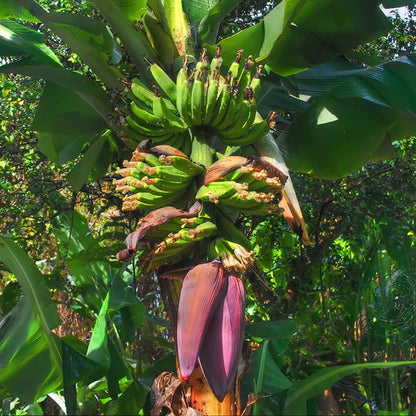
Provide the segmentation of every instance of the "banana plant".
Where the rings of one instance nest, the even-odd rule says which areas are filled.
[[[238,216],[284,215],[304,245],[310,242],[288,169],[333,179],[346,175],[367,161],[391,156],[391,142],[413,134],[416,130],[415,58],[411,56],[373,67],[351,64],[352,49],[389,31],[391,25],[379,7],[382,1],[334,0],[311,2],[304,0],[282,0],[258,23],[220,40],[219,29],[225,16],[235,9],[242,0],[203,1],[175,0],[133,0],[118,2],[111,0],[92,0],[100,19],[63,11],[54,12],[35,0],[3,0],[0,6],[0,56],[6,57],[0,71],[44,79],[45,87],[32,128],[38,132],[40,150],[57,164],[77,160],[67,179],[76,191],[80,190],[85,182],[103,177],[112,162],[127,158],[115,173],[114,189],[123,199],[123,210],[136,212],[141,226],[126,238],[126,247],[116,255],[121,262],[136,257],[146,274],[156,273],[173,326],[177,353],[177,379],[160,377],[155,380],[156,395],[168,387],[181,390],[183,415],[189,407],[206,414],[240,414],[239,385],[244,365],[240,367],[244,334],[244,276],[256,262],[248,238],[234,225]],[[40,22],[72,49],[90,70],[90,77],[66,67],[44,40],[42,34],[22,22]],[[121,62],[124,52],[130,67]]]

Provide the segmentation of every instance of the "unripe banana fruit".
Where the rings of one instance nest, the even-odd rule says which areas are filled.
[[[207,201],[216,204],[222,204],[228,207],[241,212],[247,215],[258,215],[275,214],[280,211],[277,205],[281,197],[281,192],[286,180],[286,176],[274,166],[267,161],[267,158],[247,158],[239,156],[229,156],[219,160],[210,167],[207,171],[205,177],[204,185],[199,188],[196,198],[202,201]]]
[[[125,195],[123,199],[123,210],[131,210],[142,209],[148,211],[168,205],[181,206],[186,201],[183,197],[190,185],[194,177],[204,172],[202,166],[194,163],[186,155],[175,148],[165,145],[149,147],[147,142],[142,142],[134,152],[130,161],[124,161],[123,166],[115,172],[122,177],[113,181],[117,191]]]
[[[156,84],[153,92],[138,80],[133,80],[131,89],[134,99],[130,106],[131,111],[126,118],[130,134],[139,141],[150,138],[157,143],[177,144],[182,148],[188,141],[179,142],[178,137],[188,129],[200,126],[209,129],[227,145],[232,146],[250,145],[268,133],[271,119],[264,120],[257,112],[256,99],[260,87],[261,65],[254,70],[254,63],[250,55],[242,64],[242,50],[238,51],[235,59],[226,72],[226,77],[221,76],[222,62],[220,45],[218,46],[214,57],[209,64],[207,60],[207,50],[203,50],[197,63],[191,68],[189,62],[189,56],[185,57],[182,67],[174,80],[158,65],[147,60],[152,75]]]

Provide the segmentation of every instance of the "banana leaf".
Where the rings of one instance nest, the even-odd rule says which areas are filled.
[[[0,21],[0,56],[18,56],[33,57],[37,63],[43,64],[47,64],[55,66],[62,66],[54,53],[43,42],[43,36],[42,34],[23,25],[8,19],[4,19]]]
[[[416,56],[410,55],[394,61],[362,71],[348,78],[327,93],[318,98],[301,114],[289,126],[278,138],[278,143],[289,168],[301,172],[309,173],[322,178],[335,179],[346,175],[368,161],[386,159],[393,155],[391,141],[410,137],[416,133],[416,89],[413,84],[416,74]]]
[[[62,383],[62,358],[60,340],[50,331],[60,323],[56,307],[51,298],[44,279],[33,260],[28,257],[25,252],[8,238],[0,236],[0,259],[16,277],[23,290],[24,296],[11,312],[0,322],[0,364],[3,368],[0,372],[0,391],[7,392],[15,395],[30,403],[43,395],[57,390]]]
[[[364,2],[357,0],[342,2],[335,0],[326,0],[314,2],[303,0],[283,0],[257,24],[241,31],[234,35],[221,40],[223,59],[228,66],[234,58],[237,50],[244,49],[246,56],[253,55],[259,64],[267,64],[273,71],[282,76],[294,74],[333,59],[343,53],[347,52],[358,45],[371,40],[387,32],[391,27],[388,20],[378,6],[377,2]],[[212,55],[215,50],[215,45],[207,45]]]
[[[416,366],[416,361],[397,361],[393,362],[385,362],[365,363],[327,368],[320,370],[311,376],[304,380],[293,384],[288,393],[285,405],[284,415],[307,415],[307,401],[315,397],[332,386],[337,381],[351,374],[358,373],[363,370],[392,368],[400,366]]]
[[[34,16],[26,9],[22,6],[18,4],[13,0],[2,0],[0,7],[0,19],[15,18],[24,20],[29,21],[38,22],[38,19]]]

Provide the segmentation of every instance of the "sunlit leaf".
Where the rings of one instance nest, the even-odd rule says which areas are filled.
[[[54,391],[62,382],[62,359],[59,341],[50,331],[60,323],[56,306],[52,301],[43,276],[38,269],[36,265],[23,250],[6,237],[0,237],[0,259],[16,277],[23,290],[24,298],[0,323],[2,330],[0,352],[0,361],[5,367],[0,373],[0,387],[31,402],[42,395]],[[17,319],[17,313],[24,314],[18,317],[29,320],[21,324]],[[24,377],[28,382],[24,383],[19,380]],[[28,376],[33,373],[33,377]],[[37,383],[33,382],[36,378]]]
[[[347,175],[369,160],[379,160],[392,155],[392,148],[387,146],[389,141],[397,140],[412,136],[416,131],[416,90],[413,85],[416,74],[415,57],[409,56],[364,71],[348,79],[318,99],[295,120],[291,124],[278,138],[278,144],[284,155],[289,168],[298,171],[310,173],[325,178],[335,178]]]
[[[13,0],[2,0],[0,7],[0,19],[5,19],[10,18],[19,19],[37,22],[39,20],[32,15],[29,11],[17,3]]]
[[[325,390],[330,388],[336,381],[351,374],[357,373],[363,370],[390,368],[407,365],[416,366],[416,361],[395,361],[393,362],[385,362],[365,363],[327,368],[320,370],[305,380],[294,383],[289,391],[286,402],[284,414],[291,415],[303,415],[307,414],[306,409],[306,403],[308,399],[315,397]]]
[[[241,0],[222,0],[218,2],[194,2],[196,1],[189,2],[189,9],[197,13],[197,20],[201,20],[198,29],[198,33],[202,41],[204,41],[215,44],[220,24],[225,17],[236,7],[243,1]],[[210,8],[205,11],[205,7],[200,3],[205,3],[205,6],[210,5]],[[202,6],[198,10],[196,6]],[[204,10],[203,14],[200,13]]]
[[[246,55],[253,55],[258,63],[267,64],[273,71],[282,76],[288,76],[333,59],[343,53],[362,43],[369,41],[386,32],[391,28],[388,20],[375,2],[362,3],[358,0],[343,2],[328,0],[317,2],[312,2],[304,0],[283,0],[258,23],[231,36],[222,40],[224,63],[229,64],[233,60],[237,50],[244,49]],[[211,54],[215,46],[210,46]]]
[[[42,63],[57,66],[61,65],[58,59],[52,51],[43,42],[43,36],[42,34],[16,22],[6,19],[0,20],[0,56],[11,56],[15,55],[20,56],[31,56],[36,60],[38,64]]]

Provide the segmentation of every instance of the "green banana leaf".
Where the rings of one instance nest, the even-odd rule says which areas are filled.
[[[111,64],[119,62],[121,58],[120,47],[114,37],[108,29],[102,22],[86,16],[72,13],[60,12],[56,12],[48,13],[40,4],[33,0],[17,0],[21,5],[25,7],[41,21],[47,28],[51,30],[65,42],[97,75],[108,87],[121,89],[121,85],[118,79],[121,75],[119,71]]]
[[[191,24],[199,23],[207,14],[212,8],[216,6],[219,2],[218,0],[182,0],[183,9],[187,16]]]
[[[75,192],[78,192],[91,176],[92,180],[101,178],[106,172],[112,160],[112,153],[109,143],[109,139],[111,139],[111,130],[106,130],[103,134],[99,135],[96,140],[92,141],[92,142],[81,159],[72,169],[67,178]]]
[[[200,41],[204,41],[208,43],[215,43],[216,41],[220,24],[225,17],[236,7],[243,1],[241,0],[223,0],[216,3],[213,7],[206,11],[200,18],[200,22],[198,28],[198,34]],[[193,10],[196,6],[195,2],[190,2],[189,8]]]
[[[385,362],[365,363],[327,368],[320,370],[311,376],[304,380],[293,384],[288,393],[285,405],[284,415],[307,415],[307,400],[317,396],[325,390],[330,388],[335,382],[351,374],[357,373],[363,370],[391,368],[405,365],[412,366],[416,365],[416,361],[397,361],[393,362]]]
[[[279,321],[274,321],[260,322],[250,323],[245,326],[246,337],[250,337],[266,339],[281,339],[286,338],[290,339],[297,330],[298,328],[294,322],[290,320],[281,320]]]
[[[151,79],[147,73],[147,64],[143,59],[143,54],[150,60],[155,61],[157,57],[155,52],[151,46],[149,41],[143,32],[136,29],[136,23],[131,23],[131,14],[129,13],[130,7],[125,7],[129,3],[110,0],[93,0],[94,3],[110,24],[112,28],[124,45],[136,67],[144,79]]]
[[[297,73],[332,59],[360,44],[371,40],[382,34],[386,33],[391,27],[388,20],[379,8],[376,2],[363,2],[359,0],[353,0],[346,2],[340,2],[336,0],[324,0],[317,2],[312,2],[304,0],[283,0],[257,24],[241,31],[230,37],[221,40],[223,60],[228,66],[234,58],[237,50],[244,49],[246,56],[253,55],[259,64],[267,64],[273,71],[282,76],[286,76]],[[212,54],[215,49],[215,45],[207,45]]]
[[[16,22],[6,19],[0,20],[0,56],[28,56],[34,58],[38,64],[47,64],[57,66],[61,66],[60,62],[53,52],[43,42],[43,36],[42,34]]]
[[[416,131],[416,90],[414,86],[414,80],[416,76],[416,56],[408,56],[373,68],[367,69],[351,77],[314,101],[312,105],[296,118],[291,124],[278,138],[278,144],[284,155],[289,168],[297,171],[310,173],[319,177],[332,179],[345,176],[368,161],[385,159],[392,156],[392,148],[389,142],[412,136]]]
[[[284,375],[280,369],[286,362],[283,355],[298,327],[293,321],[283,321],[259,322],[247,324],[245,330],[246,338],[263,339],[260,347],[254,352],[250,358],[250,369],[244,376],[242,380],[242,396],[247,397],[249,393],[256,393],[257,399],[252,410],[252,415],[273,415],[278,414],[282,410],[274,405],[282,399],[277,400],[277,396],[281,396],[292,384],[290,380]]]
[[[297,74],[292,77],[292,81],[296,87],[296,93],[317,97],[327,93],[350,78],[363,72],[365,72],[365,68],[363,66],[355,64],[343,57],[341,57],[334,60],[315,67],[303,72]]]
[[[81,100],[90,106],[96,113],[95,119],[101,118],[106,121],[108,113],[111,111],[111,102],[102,88],[96,83],[89,78],[81,75],[73,71],[50,65],[35,65],[32,59],[24,59],[20,61],[0,67],[0,72],[7,73],[17,73],[38,79],[42,79],[60,86],[60,87],[65,88],[75,96],[79,98],[79,105],[82,105]],[[60,111],[52,108],[56,106],[65,108],[67,105],[64,96],[60,103],[55,102],[50,104],[50,108],[44,109],[51,111]],[[65,94],[61,89],[60,94]],[[74,102],[75,98],[71,100]]]
[[[111,275],[116,274],[107,260],[107,254],[100,250],[99,242],[94,238],[89,229],[87,221],[82,215],[75,211],[71,211],[66,214],[57,217],[52,226],[52,230],[57,240],[58,245],[62,253],[66,253],[66,264],[69,270],[71,279],[74,286],[74,290],[78,292],[78,298],[84,303],[85,313],[89,313],[92,310],[98,313],[110,287],[111,281]]]
[[[26,9],[22,5],[17,4],[15,0],[2,0],[0,4],[0,19],[15,18],[24,20],[29,21],[38,22],[38,19],[34,16]]]
[[[126,16],[130,21],[130,22],[135,23],[144,16],[147,10],[147,0],[118,0],[117,3],[118,7],[123,11]]]
[[[0,323],[0,363],[3,368],[0,372],[0,391],[6,391],[17,396],[30,403],[45,394],[57,390],[62,383],[62,358],[60,341],[50,331],[60,323],[56,307],[52,301],[44,279],[36,265],[26,254],[23,250],[6,237],[0,236],[0,259],[16,277],[23,290],[24,297],[16,306]]]

